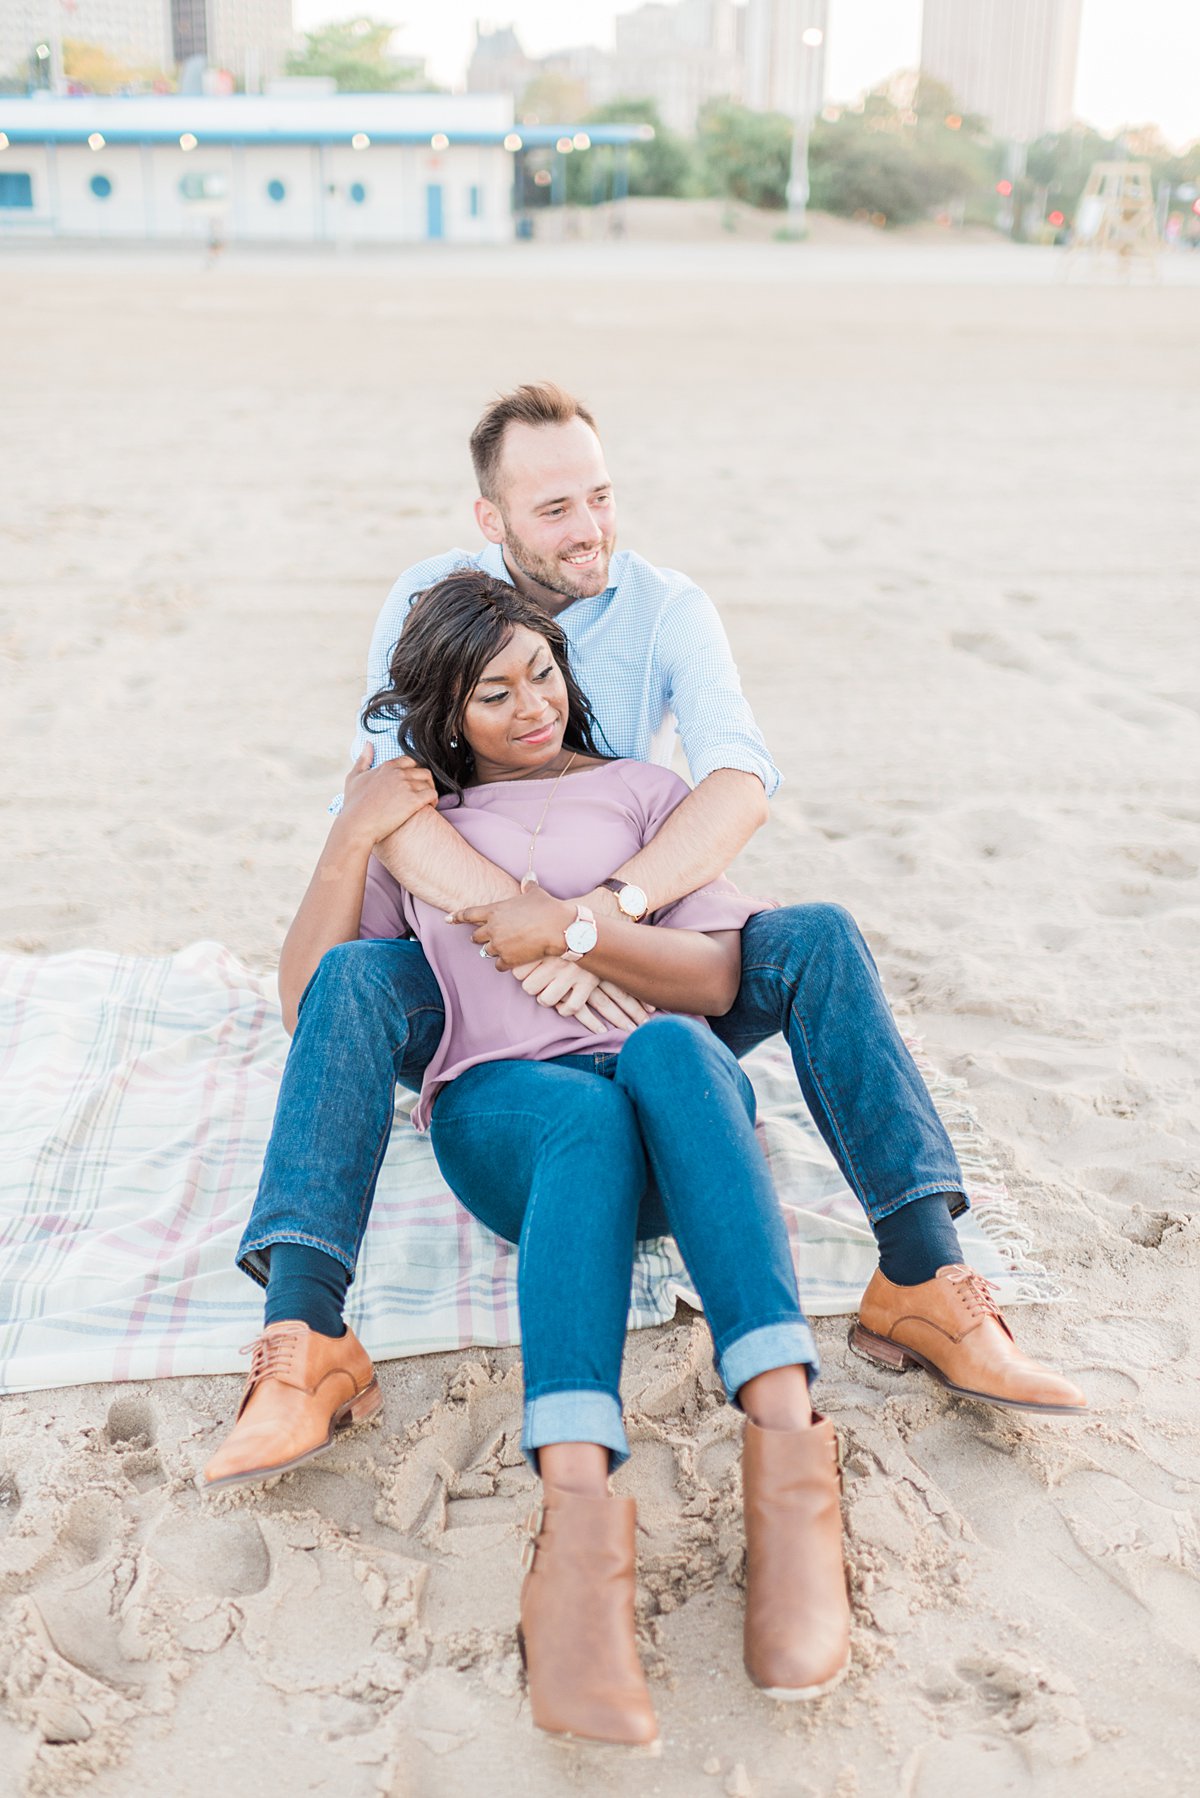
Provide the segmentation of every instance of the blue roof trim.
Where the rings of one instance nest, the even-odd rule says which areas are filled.
[[[554,127],[511,126],[504,130],[446,132],[450,147],[503,147],[505,138],[513,133],[521,137],[523,149],[553,148],[560,138],[586,133],[593,146],[624,145],[645,141],[645,128],[640,125],[565,125]],[[224,131],[206,127],[199,121],[191,127],[199,139],[198,146],[266,144],[288,145],[337,144],[350,148],[353,132],[344,129],[291,131],[245,128]],[[3,108],[0,103],[0,127],[11,144],[87,144],[89,136],[99,128],[94,121],[90,127],[40,127],[5,123]],[[179,144],[180,129],[128,129],[105,124],[103,130],[105,145]],[[382,145],[419,146],[430,150],[430,132],[373,129],[369,133],[371,147]]]

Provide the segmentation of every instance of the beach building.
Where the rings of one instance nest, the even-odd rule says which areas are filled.
[[[551,124],[514,130],[511,95],[340,94],[328,97],[284,96],[0,97],[0,235],[156,240],[215,236],[232,241],[314,243],[451,241],[473,243],[506,242],[514,235],[514,193],[522,188],[522,158],[559,166],[576,147],[608,146],[619,174],[630,143],[647,134],[646,126]],[[547,177],[547,199],[562,198],[564,184]]]
[[[987,118],[996,136],[1026,143],[1067,126],[1072,115],[1079,46],[1082,0],[923,0],[920,69],[950,89],[958,106]]]

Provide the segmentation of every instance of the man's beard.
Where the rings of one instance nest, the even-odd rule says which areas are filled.
[[[605,540],[601,544],[597,561],[586,567],[574,568],[560,557],[542,556],[521,540],[508,528],[506,522],[505,554],[518,570],[548,590],[570,600],[596,596],[604,591],[608,583],[609,564],[614,540]]]

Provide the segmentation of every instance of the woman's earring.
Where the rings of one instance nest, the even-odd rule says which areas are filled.
[[[458,748],[458,740],[457,736],[452,736],[450,739],[450,748]]]

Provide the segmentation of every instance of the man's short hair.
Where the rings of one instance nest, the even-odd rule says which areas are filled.
[[[512,422],[540,426],[568,423],[578,417],[595,432],[597,427],[590,411],[582,402],[551,381],[521,385],[494,401],[484,412],[471,435],[470,448],[480,494],[495,503],[499,503],[500,491],[499,475],[506,429]]]

